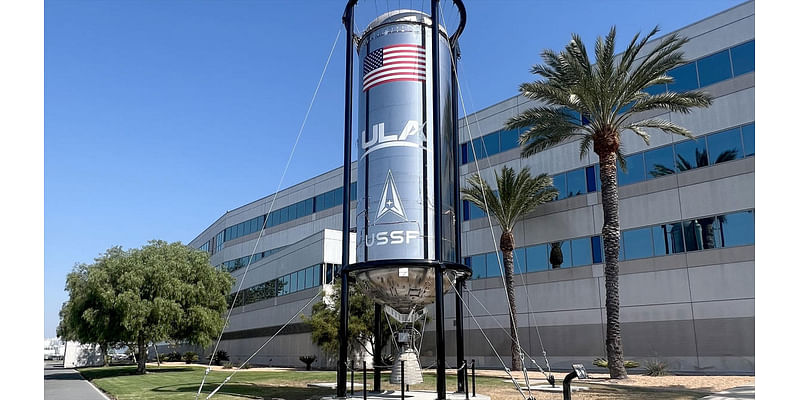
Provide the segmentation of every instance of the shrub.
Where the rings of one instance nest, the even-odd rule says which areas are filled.
[[[164,357],[164,361],[174,362],[181,361],[182,359],[182,355],[178,352],[173,352],[175,351],[165,354],[160,355]]]
[[[241,369],[250,369],[251,367],[252,366],[248,363],[246,363],[242,365],[238,368]]]
[[[306,364],[306,370],[309,371],[311,370],[311,365],[316,359],[316,355],[310,355],[308,356],[300,356],[299,359],[302,362]]]
[[[659,360],[654,361],[648,361],[645,365],[645,375],[652,376],[665,376],[670,374],[669,368],[667,363]]]
[[[223,365],[223,369],[231,369],[233,368],[233,364],[231,362],[227,362]]]
[[[608,368],[608,363],[606,359],[602,358],[597,358],[593,361],[593,365],[603,368]],[[639,367],[640,363],[630,360],[624,360],[623,364],[625,368],[635,368]]]
[[[184,360],[186,364],[190,364],[193,362],[198,360],[199,359],[197,354],[193,352],[190,351],[183,354],[183,362]]]
[[[159,354],[157,358],[159,363],[160,362],[163,363],[163,362],[170,361],[169,358],[169,354]]]
[[[226,351],[222,350],[218,350],[214,355],[212,361],[212,356],[210,355],[206,357],[206,359],[211,361],[215,365],[221,365],[222,360],[223,361],[229,361],[229,357]]]

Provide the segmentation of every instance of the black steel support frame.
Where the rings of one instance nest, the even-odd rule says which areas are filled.
[[[446,399],[445,351],[444,330],[443,274],[449,264],[457,269],[469,269],[460,264],[461,258],[461,237],[459,216],[460,202],[458,165],[457,102],[455,96],[452,100],[453,128],[454,134],[451,138],[453,149],[453,162],[455,179],[454,208],[457,229],[455,235],[456,263],[441,262],[442,256],[441,241],[442,223],[441,172],[441,124],[439,60],[439,0],[431,0],[431,15],[433,35],[432,61],[433,119],[434,186],[434,206],[435,224],[434,228],[435,258],[438,262],[430,263],[436,270],[435,286],[437,377],[437,399]],[[354,27],[353,8],[359,0],[348,0],[342,20],[346,28],[345,109],[344,124],[343,196],[342,207],[342,253],[339,340],[339,358],[337,368],[337,397],[342,398],[346,397],[349,294],[349,247],[351,159],[352,124],[352,99]],[[460,297],[463,280],[457,278],[456,289],[459,293],[456,297],[457,325],[457,357],[460,366],[463,358],[463,314]],[[459,24],[454,34],[449,38],[450,52],[456,52],[457,40],[464,28],[466,21],[466,13],[462,0],[453,0],[461,15]],[[459,374],[459,391],[465,385],[466,367],[463,374]],[[455,61],[450,75],[455,77]],[[451,93],[458,94],[454,88]]]
[[[339,345],[339,355],[337,369],[337,385],[336,394],[338,398],[346,398],[346,385],[348,345],[349,284],[348,279],[348,274],[345,267],[349,264],[349,253],[350,197],[351,163],[352,115],[353,51],[353,37],[354,27],[353,8],[358,0],[349,0],[342,19],[346,29],[346,58],[345,81],[344,122],[343,190],[342,215],[342,255],[340,308]]]

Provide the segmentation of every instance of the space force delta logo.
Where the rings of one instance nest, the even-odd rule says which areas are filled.
[[[402,219],[400,222],[409,222],[401,201],[391,170],[389,170],[384,185],[378,209],[375,220],[376,223],[383,218],[390,216]],[[413,230],[393,230],[391,231],[380,231],[366,235],[366,243],[367,247],[390,245],[408,244],[412,240],[420,237],[419,231]]]
[[[371,138],[368,139],[366,130],[361,132],[361,146],[364,151],[361,158],[376,150],[392,147],[402,147],[423,148],[422,144],[412,140],[414,136],[420,135],[424,138],[424,134],[422,130],[425,124],[420,124],[420,122],[415,120],[408,120],[399,134],[386,134],[385,129],[385,125],[383,122],[372,125],[372,130]]]

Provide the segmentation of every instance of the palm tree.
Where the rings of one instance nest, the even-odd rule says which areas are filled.
[[[558,191],[553,185],[552,178],[543,173],[533,178],[528,168],[522,169],[518,175],[510,167],[503,167],[500,176],[495,171],[495,178],[497,185],[497,194],[492,191],[486,181],[477,174],[470,176],[467,180],[468,187],[462,190],[463,198],[473,203],[479,208],[497,220],[502,230],[500,241],[500,248],[503,254],[503,263],[505,282],[509,304],[509,315],[511,327],[512,343],[512,370],[521,370],[521,351],[516,330],[517,324],[513,272],[513,252],[515,245],[512,231],[517,221],[543,203],[553,200],[557,197]]]
[[[688,114],[693,107],[708,107],[712,102],[708,94],[699,91],[673,92],[650,94],[645,91],[648,87],[672,83],[674,79],[667,74],[669,70],[685,62],[680,48],[689,40],[672,34],[660,39],[646,52],[641,51],[645,45],[658,31],[658,26],[640,40],[638,33],[618,57],[614,57],[616,32],[613,26],[605,38],[598,37],[595,44],[595,65],[591,63],[584,44],[578,35],[573,34],[570,43],[559,54],[549,49],[542,52],[544,64],[532,66],[531,72],[544,78],[544,80],[520,84],[520,91],[524,96],[542,103],[506,121],[507,129],[525,128],[519,140],[523,156],[527,157],[549,148],[574,139],[580,140],[580,156],[585,157],[590,149],[598,155],[599,161],[604,222],[602,233],[604,247],[607,324],[606,351],[611,378],[627,378],[624,366],[619,317],[618,257],[620,238],[617,181],[617,160],[624,169],[624,159],[620,145],[622,132],[629,129],[649,144],[648,128],[692,138],[688,130],[669,121],[653,118],[632,122],[632,118],[636,113],[659,109]]]

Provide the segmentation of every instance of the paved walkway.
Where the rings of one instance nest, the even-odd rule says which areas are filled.
[[[44,367],[44,399],[49,400],[107,400],[109,399],[85,379],[74,369],[64,369],[62,362],[45,362]]]
[[[755,399],[755,386],[741,386],[723,391],[710,396],[703,397],[701,400],[724,400],[747,399]]]

